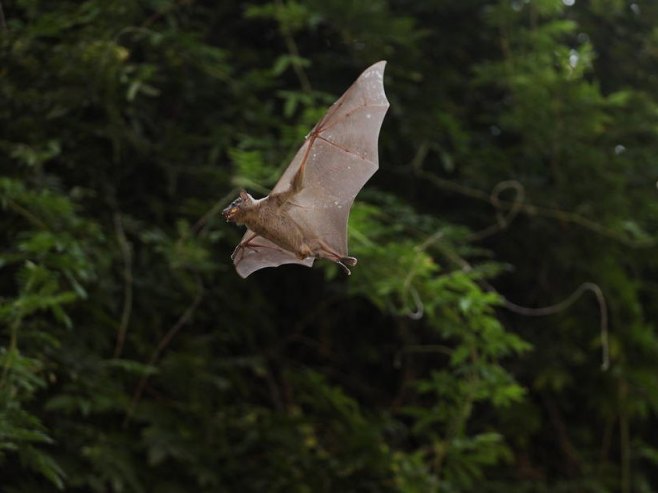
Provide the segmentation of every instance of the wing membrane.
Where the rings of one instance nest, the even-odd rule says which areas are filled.
[[[303,173],[302,190],[292,198],[288,211],[291,217],[307,231],[311,231],[341,255],[347,255],[347,222],[350,209],[356,195],[378,168],[378,138],[381,125],[389,105],[384,91],[383,78],[385,62],[381,61],[368,68],[330,109],[312,131],[271,193],[279,193],[288,190],[296,173]]]
[[[309,267],[313,266],[314,258],[310,257],[302,260],[298,259],[295,255],[290,252],[279,247],[270,241],[256,234],[250,230],[247,230],[236,250],[234,258],[234,264],[239,275],[244,278],[248,277],[250,274],[260,269],[268,267],[277,267],[284,264],[300,264]]]

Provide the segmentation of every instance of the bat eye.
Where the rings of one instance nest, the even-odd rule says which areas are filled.
[[[227,210],[237,208],[241,205],[242,201],[242,199],[241,198],[237,198],[229,204],[229,206],[224,210]]]

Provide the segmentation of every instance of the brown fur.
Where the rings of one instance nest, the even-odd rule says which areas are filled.
[[[241,204],[239,212],[235,213],[234,220],[239,224],[243,224],[257,234],[271,241],[282,248],[294,253],[301,259],[313,254],[305,238],[302,230],[297,223],[290,218],[285,209],[285,198],[279,194],[268,197],[261,201]]]

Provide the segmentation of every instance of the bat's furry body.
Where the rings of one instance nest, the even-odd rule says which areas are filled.
[[[296,191],[292,185],[289,190],[281,193],[270,195],[264,199],[254,200],[249,194],[241,193],[239,205],[231,220],[237,223],[246,225],[254,234],[253,239],[259,236],[264,238],[294,255],[300,260],[311,257],[318,258],[326,258],[336,262],[350,273],[346,266],[356,265],[357,259],[353,257],[343,256],[329,247],[321,238],[307,235],[289,214],[290,205],[289,200],[295,195]],[[241,253],[242,248],[250,248],[250,238],[245,238],[236,248],[233,258]],[[251,246],[251,248],[258,248],[258,246]]]

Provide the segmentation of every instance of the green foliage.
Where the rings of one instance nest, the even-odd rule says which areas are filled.
[[[8,29],[0,31],[0,222],[0,463],[2,491],[182,492],[247,491],[479,491],[648,491],[657,481],[658,444],[652,433],[658,412],[656,247],[657,63],[655,45],[658,8],[648,3],[479,0],[252,2],[14,0],[2,2]],[[237,277],[228,258],[242,231],[222,223],[219,212],[242,187],[265,195],[321,114],[369,63],[387,58],[386,90],[392,105],[380,138],[381,169],[359,197],[350,217],[350,249],[360,261],[350,278],[326,261],[310,270],[290,266],[258,272],[245,281]],[[610,329],[611,370],[602,373],[598,362],[600,306],[586,296],[530,318],[524,308],[557,304],[587,280],[603,292]]]

